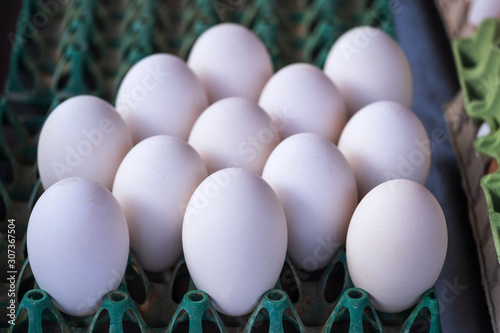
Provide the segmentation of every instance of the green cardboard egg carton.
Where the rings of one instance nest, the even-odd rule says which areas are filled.
[[[488,19],[483,22],[471,38],[456,39],[453,43],[453,51],[460,83],[463,93],[465,110],[472,120],[478,124],[485,122],[490,126],[490,133],[474,140],[474,146],[478,152],[488,155],[500,162],[500,19]],[[481,180],[481,185],[486,198],[491,228],[498,259],[500,263],[500,171],[485,175]]]
[[[329,49],[338,36],[351,27],[367,24],[379,27],[394,36],[394,28],[389,0],[294,0],[133,0],[111,1],[86,0],[58,1],[24,0],[16,31],[8,36],[13,45],[9,75],[0,102],[0,216],[0,266],[15,272],[15,280],[4,268],[0,273],[0,333],[13,332],[327,332],[383,332],[388,328],[402,332],[420,331],[441,332],[439,309],[434,289],[427,291],[415,307],[399,314],[386,314],[375,311],[366,292],[354,287],[349,276],[344,249],[340,250],[326,269],[309,274],[299,270],[287,259],[276,287],[263,295],[255,311],[243,317],[227,317],[216,312],[207,294],[195,288],[183,259],[179,261],[173,270],[155,274],[144,272],[131,252],[125,275],[118,290],[107,293],[95,315],[79,318],[69,316],[57,310],[47,293],[39,288],[31,271],[27,254],[25,234],[30,212],[43,190],[39,180],[36,164],[37,137],[46,117],[54,107],[69,97],[82,94],[92,94],[113,102],[117,88],[128,69],[141,58],[156,52],[167,52],[186,58],[196,38],[210,26],[227,21],[237,22],[252,29],[265,44],[272,58],[276,70],[292,62],[307,62],[322,67]],[[11,238],[8,232],[15,227],[15,264],[9,262]]]

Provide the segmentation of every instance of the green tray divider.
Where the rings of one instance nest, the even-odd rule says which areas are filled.
[[[296,269],[294,265],[287,259],[286,264],[290,269],[291,277],[288,270],[284,270],[280,279],[289,283],[292,282],[292,286],[298,293],[298,298],[292,302],[303,324],[307,326],[322,326],[330,315],[345,290],[354,287],[351,280],[348,272],[345,251],[345,247],[341,247],[336,253],[327,268],[322,271],[320,276],[314,277],[317,273],[310,273]],[[335,285],[337,290],[330,290],[331,285]],[[288,292],[291,287],[284,287],[282,289]],[[294,299],[293,293],[289,293],[289,298]],[[276,287],[281,288],[281,284]]]
[[[20,65],[30,66],[31,72],[35,74],[36,70],[32,63],[27,60],[28,56],[24,47],[27,40],[24,36],[29,36],[34,40],[36,44],[40,45],[39,35],[34,31],[27,31],[31,28],[30,23],[32,15],[37,11],[37,0],[25,0],[22,5],[16,28],[16,32],[14,36],[10,35],[9,38],[12,44],[11,67],[18,69]],[[14,93],[22,93],[29,89],[27,88],[21,80],[20,73],[17,71],[11,71],[10,75],[7,81],[7,91]]]
[[[414,308],[410,315],[403,325],[400,333],[408,333],[412,332],[412,328],[416,326],[419,319],[424,321],[423,325],[420,326],[420,328],[428,328],[427,332],[432,333],[439,333],[442,331],[439,316],[439,308],[438,301],[436,298],[436,290],[433,288],[427,291],[422,297],[418,304]],[[422,310],[427,310],[429,313],[422,314]],[[429,325],[426,321],[430,321],[430,327],[427,326]]]
[[[184,295],[180,304],[176,304],[172,299],[173,290],[169,289],[169,295],[161,300],[155,294],[158,290],[155,283],[151,283],[132,253],[129,259],[126,273],[117,291],[109,292],[126,295],[126,303],[117,307],[108,306],[105,300],[99,311],[95,315],[78,318],[57,312],[61,315],[46,319],[56,323],[60,326],[68,326],[72,332],[90,332],[104,323],[109,323],[111,327],[116,327],[118,321],[135,323],[143,332],[170,332],[183,323],[189,322],[190,332],[202,332],[196,329],[207,321],[218,327],[221,332],[229,331],[211,303],[208,295],[196,288],[190,279],[189,289]],[[354,291],[364,293],[363,304],[371,304],[366,292],[360,289],[352,288],[344,288],[340,297],[333,302],[335,308],[330,312],[328,321],[324,324],[319,324],[312,326],[306,326],[302,321],[297,303],[292,303],[287,293],[280,289],[273,289],[264,294],[257,308],[248,319],[245,315],[234,319],[240,325],[246,323],[245,329],[241,325],[238,329],[250,332],[255,328],[259,329],[264,321],[269,321],[270,332],[282,332],[283,325],[288,324],[294,326],[299,332],[307,332],[309,327],[321,328],[325,332],[329,332],[336,322],[345,321],[349,314],[351,322],[351,332],[358,332],[354,330],[360,325],[370,325],[376,332],[380,321],[384,325],[384,321],[379,319],[380,313],[376,312],[372,315],[362,311],[366,306],[359,310],[359,294],[352,295],[347,292]],[[417,319],[421,319],[420,310],[425,307],[429,309],[429,314],[431,321],[431,333],[441,332],[436,327],[440,329],[439,322],[439,309],[434,290],[429,290],[422,298],[417,306],[402,314],[392,315],[407,321],[400,332],[407,333]],[[144,302],[138,304],[132,297],[126,283],[134,274],[142,277],[145,288],[146,298]],[[20,272],[17,288],[18,296],[21,281],[32,278],[29,268],[29,260],[26,259]],[[151,327],[143,312],[152,313],[152,317],[164,316],[170,320],[168,324],[158,326],[154,321]],[[185,261],[180,260],[165,284],[171,288],[176,274]],[[105,308],[109,313],[109,320],[98,315]],[[353,324],[353,317],[360,319],[361,323]],[[187,295],[194,294],[202,293],[203,297]],[[320,278],[327,276],[328,267]],[[345,257],[345,253],[341,250],[339,257]],[[132,310],[126,316],[122,315],[128,310]],[[300,293],[305,292],[300,284]],[[35,280],[34,289],[39,288]],[[207,308],[212,311],[206,313]],[[341,309],[346,306],[350,309]],[[279,283],[276,288],[281,288]]]
[[[484,176],[481,180],[481,186],[485,195],[486,200],[488,207],[489,219],[495,247],[497,249],[497,253],[499,262],[500,262],[500,174],[498,171],[491,174]]]
[[[11,326],[10,332],[17,332],[28,320],[28,333],[37,333],[42,332],[42,321],[48,317],[57,323],[62,332],[70,332],[62,316],[53,303],[49,296],[45,291],[38,289],[34,289],[27,292],[24,296],[17,310],[16,321],[15,325]],[[26,312],[26,317],[21,319],[19,315],[24,309]]]
[[[360,19],[358,24],[375,26],[381,29],[393,37],[397,37],[393,20],[393,16],[397,14],[400,10],[403,10],[403,7],[400,3],[398,8],[395,7],[399,4],[389,0],[385,0],[374,2],[369,7],[369,0],[365,0],[364,6],[371,8],[360,15]]]
[[[11,100],[39,105],[46,105],[52,97],[52,93],[49,78],[55,67],[56,60],[50,50],[50,44],[57,40],[59,32],[58,22],[65,5],[58,3],[54,5],[44,4],[36,0],[25,0],[22,5],[15,33],[11,33],[7,36],[12,44],[11,58],[8,77],[4,90],[6,96]],[[46,18],[40,22],[41,16]]]
[[[323,329],[323,333],[334,333],[332,326],[338,322],[349,320],[349,332],[364,332],[364,325],[369,325],[376,332],[383,333],[383,328],[381,322],[370,301],[368,294],[364,290],[356,288],[350,288],[343,293],[340,299],[330,317],[327,321]]]
[[[5,94],[13,99],[24,101],[30,101],[43,103],[46,100],[42,98],[39,100],[34,96],[42,95],[45,93],[39,89],[39,84],[40,78],[37,70],[26,50],[24,46],[24,42],[19,41],[13,47],[11,58],[9,77],[5,89]],[[23,75],[30,75],[31,77],[32,84],[34,88],[26,85],[22,78]],[[21,27],[22,30],[25,27]]]
[[[171,333],[175,330],[180,323],[185,322],[189,322],[189,333],[196,333],[203,332],[203,321],[206,320],[214,322],[221,333],[225,333],[226,331],[225,326],[211,302],[208,295],[205,292],[197,290],[193,290],[186,293],[171,320],[166,332]]]
[[[497,20],[490,19],[484,21],[472,37],[463,39],[458,39],[453,42],[453,51],[459,77],[459,81],[464,95],[464,102],[466,110],[470,117],[474,119],[487,122],[494,132],[498,127],[500,115],[496,110],[500,102],[497,96],[500,80],[499,76],[500,72],[500,60],[499,62],[500,51],[494,43],[498,36],[499,24]]]
[[[270,55],[272,61],[276,67],[280,60],[280,55],[281,51],[278,46],[277,41],[277,35],[278,31],[279,23],[278,17],[274,13],[274,9],[276,5],[276,0],[272,1],[258,0],[256,3],[260,10],[259,15],[259,19],[255,23],[253,27],[254,32],[258,35],[266,47]]]
[[[303,332],[305,329],[298,315],[297,314],[293,305],[285,292],[279,289],[272,289],[264,294],[256,309],[253,312],[248,322],[244,331],[250,333],[254,327],[259,327],[262,321],[269,320],[269,332],[284,333],[284,321],[291,323],[297,331]]]
[[[26,257],[21,260],[21,268],[17,276],[16,285],[16,300],[19,304],[22,300],[22,298],[20,301],[21,293],[21,288],[24,283],[29,279],[34,279],[31,270],[29,263],[29,261]],[[39,289],[37,288],[39,287],[34,285],[33,289]]]
[[[57,92],[60,98],[66,99],[70,97],[82,94],[88,95],[103,96],[102,86],[99,71],[95,63],[88,53],[88,49],[84,44],[80,44],[68,48],[59,63],[54,76],[54,88]],[[97,80],[97,86],[93,89],[85,79],[86,75],[93,75]],[[66,81],[66,83],[58,86],[61,81]]]
[[[500,147],[500,132],[497,128],[496,130],[491,130],[490,133],[482,137],[476,139],[473,144],[475,149],[480,153],[488,155],[500,161],[500,149],[494,149],[491,147]]]
[[[130,2],[133,9],[125,13],[124,22],[125,31],[119,47],[120,61],[121,63],[114,81],[112,90],[113,92],[113,99],[123,78],[130,68],[137,62],[143,58],[155,52],[156,48],[154,45],[154,30],[156,23],[155,11],[157,0],[145,1],[138,0]]]
[[[478,151],[500,161],[500,47],[500,19],[486,19],[471,37],[458,39],[453,42],[453,51],[460,84],[463,92],[465,109],[469,117],[478,125],[484,121],[490,126],[490,133],[474,140],[474,147]],[[487,201],[490,223],[497,256],[500,263],[500,204],[498,199],[500,195],[500,172],[496,170],[493,174],[485,175],[481,180],[481,185]]]
[[[120,333],[124,331],[124,321],[132,322],[137,324],[141,332],[144,333],[148,332],[147,327],[137,309],[127,293],[122,291],[111,291],[104,296],[104,300],[100,308],[96,313],[88,329],[88,332],[93,332],[98,326],[103,324],[98,322],[99,317],[103,311],[107,311],[109,319],[109,333]],[[103,321],[107,323],[107,320]]]
[[[95,25],[95,14],[97,6],[97,0],[85,1],[79,0],[72,3],[65,16],[63,25],[66,26],[65,32],[62,37],[58,49],[58,53],[60,53],[60,59],[55,71],[52,84],[53,90],[57,92],[58,97],[63,99],[81,94],[89,94],[104,97],[103,77],[99,66],[94,58],[96,53],[102,57],[105,53],[105,43]]]

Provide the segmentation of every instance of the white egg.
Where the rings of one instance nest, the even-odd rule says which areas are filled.
[[[500,1],[496,0],[474,0],[470,5],[470,10],[469,8],[467,19],[469,23],[473,26],[479,26],[482,22],[484,20],[488,18],[496,18],[500,17]]]
[[[318,270],[326,266],[341,245],[345,244],[346,233],[350,219],[358,202],[357,197],[356,181],[347,161],[335,145],[325,138],[313,133],[302,133],[291,136],[279,144],[269,157],[263,172],[263,177],[275,191],[283,205],[286,215],[288,230],[288,254],[295,264],[308,271]]]
[[[409,180],[399,179],[386,182],[378,186],[368,193],[355,210],[348,229],[346,248],[348,270],[354,285],[368,292],[376,309],[384,312],[395,313],[405,310],[416,304],[423,293],[434,285],[442,269],[446,256],[448,239],[446,221],[440,205],[431,193],[424,186]]]
[[[402,105],[394,102],[382,101],[366,106],[353,116],[346,125],[341,135],[338,147],[347,159],[356,178],[360,199],[374,187],[388,180],[401,178],[413,180],[423,185],[426,183],[430,169],[431,151],[429,139],[423,125],[413,112]]]
[[[332,47],[327,57],[324,70],[340,91],[347,105],[348,114],[351,116],[361,108],[371,103],[382,100],[388,100],[398,102],[407,107],[411,107],[413,92],[412,76],[408,61],[400,46],[390,36],[376,28],[364,26],[354,28],[342,34]]]
[[[103,296],[108,292],[117,288],[122,280],[127,265],[129,250],[129,235],[125,216],[119,204],[110,192],[100,184],[80,177],[71,177],[58,182],[45,191],[34,206],[27,228],[27,250],[32,272],[38,285],[49,294],[58,309],[70,315],[81,316],[95,313],[102,302]]]
[[[189,202],[184,219],[182,234],[183,247],[187,268],[196,287],[208,293],[217,310],[226,315],[237,316],[246,314],[254,310],[263,294],[274,287],[277,282],[284,263],[287,245],[287,227],[283,209],[276,195],[269,185],[259,176],[240,168],[228,168],[217,172],[205,179],[195,191]]]
[[[61,179],[77,176],[87,178],[95,181],[110,189],[117,169],[123,158],[133,145],[130,133],[124,121],[112,106],[103,100],[93,96],[82,95],[70,98],[57,106],[47,118],[42,128],[38,143],[37,163],[42,185],[46,189]]]
[[[264,88],[259,100],[259,104],[273,119],[280,130],[280,135],[282,139],[301,132],[311,132],[324,136],[336,144],[347,119],[345,104],[339,92],[331,80],[319,69],[311,65],[303,63],[297,63],[285,67],[278,71],[268,82]]]
[[[476,135],[476,139],[479,138],[489,135],[491,133],[491,129],[488,123],[487,122],[483,122],[479,127],[477,132]]]
[[[155,272],[162,271],[172,267],[180,257],[182,252],[181,235],[184,212],[188,202],[195,189],[207,176],[207,170],[202,160],[195,150],[181,139],[172,136],[160,135],[145,139],[138,144],[126,155],[117,172],[113,188],[113,193],[123,208],[126,216],[130,232],[130,242],[139,262],[144,269]]]
[[[268,114],[253,101],[238,97],[233,97],[218,101],[205,110],[194,125],[188,141],[198,152],[206,164],[209,173],[232,166],[242,167],[260,175],[269,155],[279,142],[279,133]]]
[[[116,103],[117,110],[122,115],[130,129],[135,143],[151,136],[164,134],[176,136],[186,141],[196,119],[209,104],[203,87],[195,75],[180,58],[169,54],[153,54],[141,60],[130,69],[121,83],[117,94]]]
[[[251,99],[256,102],[266,82],[273,75],[273,66],[269,55],[264,45],[254,33],[245,27],[232,23],[222,23],[208,29],[197,39],[189,55],[187,63],[199,78],[206,90],[210,103],[229,97],[243,97]]]

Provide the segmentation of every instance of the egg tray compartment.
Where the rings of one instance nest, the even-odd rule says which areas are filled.
[[[477,151],[492,157],[500,162],[500,24],[500,19],[488,19],[483,22],[471,38],[456,39],[453,43],[453,52],[464,99],[464,106],[467,113],[477,125],[486,122],[490,128],[490,134],[474,140],[474,146]],[[481,180],[481,185],[487,201],[491,229],[498,258],[500,263],[500,171],[485,175]]]
[[[58,311],[46,292],[38,288],[30,269],[28,260],[24,260],[16,288],[16,295],[21,301],[17,306],[17,315],[14,327],[0,328],[0,332],[177,332],[356,332],[382,332],[387,330],[403,332],[441,332],[438,303],[434,289],[428,290],[414,308],[398,314],[386,314],[375,311],[366,292],[361,289],[354,288],[348,274],[344,249],[341,249],[327,268],[320,272],[310,273],[300,272],[287,260],[276,287],[265,293],[253,313],[240,317],[229,317],[218,314],[204,291],[196,290],[187,270],[184,261],[180,260],[174,269],[163,273],[145,274],[131,254],[125,277],[117,290],[108,293],[96,314],[80,318],[69,316]]]
[[[194,41],[204,30],[217,23],[230,21],[239,23],[250,28],[261,38],[271,55],[276,69],[292,62],[306,62],[322,66],[329,49],[337,37],[348,28],[362,24],[375,25],[393,36],[394,28],[389,0],[359,0],[355,1],[339,0],[166,0],[125,0],[113,1],[85,0],[57,1],[57,6],[48,7],[38,0],[24,0],[15,34],[8,35],[13,45],[9,75],[5,89],[5,96],[14,101],[40,105],[50,105],[56,97],[60,100],[79,94],[91,94],[112,101],[121,80],[129,68],[140,59],[155,52],[168,52],[185,59]],[[40,22],[42,15],[49,19]]]

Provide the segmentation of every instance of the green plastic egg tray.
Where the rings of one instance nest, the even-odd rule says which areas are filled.
[[[217,313],[206,294],[195,288],[182,258],[173,270],[155,274],[144,272],[131,253],[125,276],[118,289],[107,294],[100,308],[95,315],[79,318],[69,316],[57,310],[47,293],[39,288],[32,274],[26,250],[26,228],[32,207],[43,192],[36,169],[36,150],[38,134],[46,116],[62,101],[74,95],[92,94],[113,102],[118,85],[129,68],[140,59],[155,52],[167,52],[185,58],[197,37],[210,26],[225,21],[237,22],[252,29],[266,45],[276,69],[293,62],[307,62],[322,67],[329,49],[338,36],[347,29],[364,24],[376,26],[394,36],[394,28],[389,0],[356,1],[340,0],[128,0],[119,1],[77,0],[24,0],[15,33],[8,36],[13,45],[9,75],[0,102],[0,217],[0,267],[7,268],[8,219],[15,219],[16,245],[15,325],[8,324],[9,287],[7,269],[0,270],[0,332],[273,332],[381,332],[387,330],[405,332],[415,331],[440,332],[439,307],[433,288],[426,292],[415,307],[399,314],[385,314],[374,310],[366,292],[353,286],[347,267],[344,249],[340,250],[327,268],[311,274],[298,270],[287,259],[276,287],[265,294],[254,312],[242,317],[228,317]],[[39,20],[43,12],[48,20]]]
[[[500,162],[500,19],[489,19],[484,21],[470,38],[456,39],[453,44],[453,51],[460,83],[462,89],[465,109],[467,113],[478,125],[485,122],[490,126],[490,133],[475,140],[474,145],[477,151],[490,156]],[[481,180],[481,186],[485,194],[487,203],[491,228],[498,259],[500,263],[500,171],[485,175]]]
[[[411,332],[421,329],[427,332],[440,332],[439,309],[434,290],[428,290],[414,308],[399,314],[386,314],[375,311],[366,292],[361,289],[354,288],[347,272],[345,253],[341,248],[327,269],[310,275],[299,271],[287,260],[275,288],[265,293],[254,312],[243,317],[229,317],[218,314],[204,291],[196,290],[190,278],[185,264],[182,259],[173,270],[159,274],[146,274],[131,255],[125,276],[118,290],[109,292],[95,315],[77,318],[66,315],[57,310],[47,293],[38,288],[29,268],[29,261],[24,261],[18,286],[22,299],[19,305],[16,325],[12,327],[12,332],[123,332],[383,332],[390,326],[399,328],[401,332]]]

